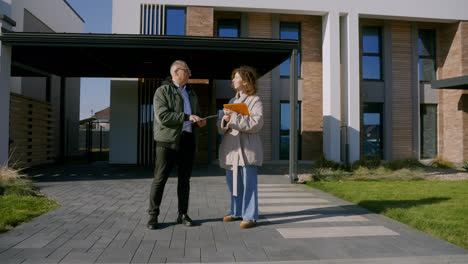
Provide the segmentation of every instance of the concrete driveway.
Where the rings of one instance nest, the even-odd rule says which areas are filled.
[[[285,176],[265,173],[259,176],[259,206],[261,219],[254,229],[240,230],[238,222],[223,223],[220,219],[229,212],[229,197],[223,170],[212,167],[197,168],[191,181],[189,216],[197,222],[195,227],[185,227],[175,223],[177,211],[176,178],[170,178],[166,187],[160,216],[161,228],[157,230],[146,229],[149,190],[152,177],[152,170],[130,166],[112,166],[102,163],[90,165],[50,166],[31,171],[37,184],[46,195],[61,204],[59,208],[5,233],[0,235],[0,263],[214,263],[453,263],[468,263],[468,251],[382,216],[374,214],[353,204],[343,201],[323,192],[300,185],[291,185]]]

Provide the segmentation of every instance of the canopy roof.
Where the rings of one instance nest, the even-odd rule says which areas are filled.
[[[113,77],[134,78],[165,77],[169,75],[169,65],[176,59],[185,60],[192,71],[192,78],[229,79],[233,69],[242,65],[247,65],[255,67],[260,75],[267,73],[291,56],[292,50],[299,48],[297,40],[281,40],[250,38],[224,38],[206,37],[106,34],[52,33],[4,32],[0,37],[2,44],[12,46],[12,76],[44,76],[52,74],[67,77]]]
[[[431,82],[431,84],[432,88],[437,89],[455,89],[468,90],[468,74],[464,76],[451,78],[439,80],[435,80]]]

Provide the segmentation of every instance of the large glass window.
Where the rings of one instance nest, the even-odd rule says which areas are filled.
[[[166,9],[166,13],[165,34],[168,35],[185,35],[185,8],[173,7],[167,7]]]
[[[382,158],[383,150],[383,125],[382,127],[383,115],[382,110],[384,105],[380,103],[364,103],[363,124],[363,131],[364,137],[363,144],[364,156],[371,157],[377,157]]]
[[[240,20],[236,19],[221,19],[219,20],[218,21],[218,37],[239,37],[240,33]]]
[[[435,49],[435,30],[419,30],[418,48],[419,58],[419,80],[428,82],[434,80],[436,76]]]
[[[421,158],[433,158],[437,156],[437,105],[433,104],[421,104],[420,113],[421,117],[420,118],[420,127],[421,125],[420,131],[421,135],[420,136],[420,148]]]
[[[363,79],[368,80],[382,80],[382,71],[381,67],[382,63],[381,32],[381,27],[371,27],[366,26],[363,27],[362,40],[362,67]]]
[[[292,22],[280,22],[280,39],[300,40],[300,23]],[[283,62],[280,66],[280,76],[289,77],[290,75],[290,59],[288,58],[287,60]],[[301,66],[301,62],[300,49],[298,52],[298,68],[297,66],[298,72],[297,71],[299,77],[301,72],[300,64]]]
[[[289,138],[290,128],[290,104],[286,101],[282,101],[280,107],[280,160],[289,160],[289,144],[290,136]],[[297,153],[298,159],[301,159],[301,134],[300,132],[301,130],[300,126],[301,122],[300,107],[300,102],[298,102],[298,114],[297,119],[298,117],[297,130],[297,139],[298,147],[297,145],[298,155]]]

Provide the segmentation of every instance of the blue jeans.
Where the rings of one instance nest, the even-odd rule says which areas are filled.
[[[257,176],[257,166],[239,166],[238,169],[237,196],[232,196],[233,190],[233,170],[226,170],[226,178],[229,189],[231,193],[231,210],[230,214],[234,217],[243,217],[244,220],[258,220],[258,199]]]

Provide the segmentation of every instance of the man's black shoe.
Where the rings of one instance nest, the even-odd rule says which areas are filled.
[[[150,218],[147,224],[147,228],[152,230],[157,229],[158,225],[158,223],[157,216],[150,216]]]
[[[177,223],[182,224],[186,226],[191,226],[193,225],[193,221],[192,220],[189,216],[185,214],[180,214],[182,215],[179,215],[177,219]]]

